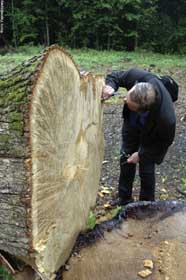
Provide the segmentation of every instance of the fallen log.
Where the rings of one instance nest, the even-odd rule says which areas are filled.
[[[53,279],[55,273],[68,257],[79,232],[84,229],[90,208],[95,205],[103,153],[102,112],[100,97],[104,77],[90,74],[81,76],[75,64],[69,55],[61,48],[57,46],[52,46],[41,54],[32,58],[18,66],[9,73],[0,77],[0,208],[0,250],[15,256],[29,264],[47,279]]]

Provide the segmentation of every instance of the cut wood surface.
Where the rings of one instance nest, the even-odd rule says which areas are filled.
[[[41,54],[18,66],[8,74],[0,77],[0,183],[0,249],[24,260],[30,264],[48,279],[53,279],[55,273],[68,257],[79,232],[85,228],[90,208],[94,206],[99,182],[101,165],[103,156],[102,109],[100,96],[104,77],[91,74],[81,76],[75,64],[71,58],[64,50],[57,46],[52,46]]]

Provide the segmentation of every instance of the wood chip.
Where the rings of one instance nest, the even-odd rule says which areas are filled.
[[[143,263],[145,268],[153,269],[153,264],[152,260],[148,259],[145,259]]]
[[[67,271],[70,270],[70,265],[66,264],[65,267],[66,272]]]
[[[139,272],[138,271],[138,275],[142,278],[146,278],[152,274],[152,271],[148,269],[144,269],[146,270],[143,270]]]

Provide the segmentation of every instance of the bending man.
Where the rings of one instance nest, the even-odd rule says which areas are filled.
[[[123,205],[133,201],[132,194],[132,188],[136,169],[136,165],[139,161],[139,172],[141,183],[140,195],[139,199],[145,201],[155,201],[155,164],[160,164],[163,160],[168,148],[174,140],[175,132],[176,119],[172,100],[169,93],[163,84],[157,76],[149,72],[135,68],[125,71],[114,72],[106,76],[106,84],[103,88],[102,97],[105,100],[111,97],[115,91],[117,91],[119,87],[125,87],[128,91],[124,101],[123,116],[124,120],[122,130],[122,144],[120,162],[119,195],[119,199],[118,204]]]

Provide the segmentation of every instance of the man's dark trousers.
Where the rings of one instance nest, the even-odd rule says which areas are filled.
[[[120,199],[124,202],[130,201],[132,198],[132,188],[136,170],[136,164],[129,163],[131,164],[126,163],[127,159],[127,154],[132,154],[138,151],[140,147],[140,140],[141,128],[137,126],[133,126],[126,120],[122,129],[122,145],[120,161],[120,166],[119,189],[119,195]],[[151,160],[145,160],[140,160],[139,165],[139,174],[141,182],[141,188],[140,193],[139,200],[150,201],[155,201],[155,163]]]

